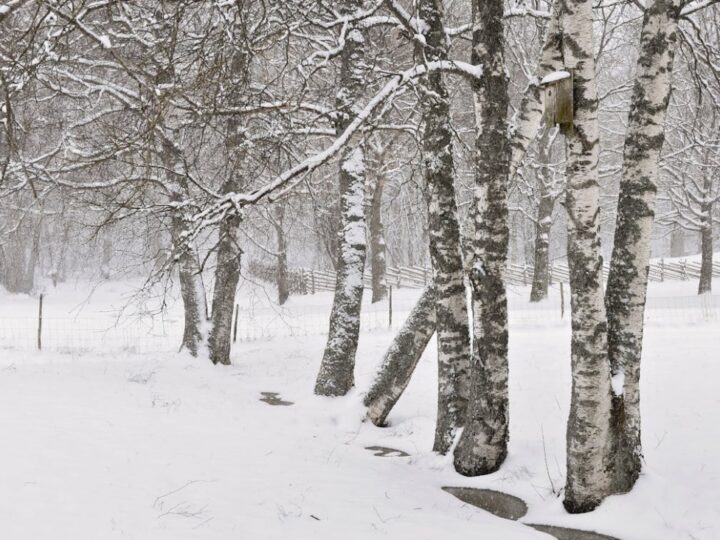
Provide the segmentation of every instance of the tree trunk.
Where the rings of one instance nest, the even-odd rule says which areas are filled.
[[[341,225],[342,232],[338,247],[337,277],[328,338],[315,387],[315,394],[330,396],[343,396],[354,386],[354,366],[360,326],[360,315],[363,292],[363,278],[366,250],[364,206],[365,174],[364,148],[357,140],[343,151],[339,174]],[[367,72],[364,37],[359,27],[350,27],[347,31],[342,57],[337,108],[339,112],[336,127],[337,133],[341,133],[353,120],[355,107],[362,96]],[[347,0],[341,7],[342,13],[350,13],[362,6],[361,0]]]
[[[571,354],[572,384],[570,412],[567,429],[567,476],[564,505],[570,513],[591,511],[606,497],[608,485],[606,455],[608,444],[611,394],[610,387],[610,370],[607,352],[607,324],[603,299],[602,272],[599,226],[599,187],[598,180],[599,130],[597,114],[598,104],[594,56],[591,0],[565,0],[562,4],[563,52],[565,68],[574,74],[574,124],[567,130],[566,139],[568,157],[566,205],[568,216],[568,257],[571,294],[572,324]]]
[[[224,218],[220,225],[215,274],[215,285],[213,293],[211,320],[211,328],[208,338],[208,348],[210,359],[214,364],[231,365],[230,354],[232,335],[232,323],[236,291],[240,275],[242,251],[239,244],[238,233],[240,217],[235,214]],[[232,182],[227,182],[222,192],[227,193],[234,191],[234,186],[229,186]]]
[[[232,338],[232,327],[236,293],[240,275],[242,250],[239,243],[239,228],[242,216],[235,214],[230,214],[223,219],[219,226],[216,253],[215,284],[213,294],[210,330],[208,338],[208,350],[210,359],[214,364],[231,365],[230,357]],[[245,128],[240,119],[231,117],[227,122],[224,140],[226,155],[231,166],[219,192],[225,194],[240,191],[243,179],[252,175],[247,169],[247,157]],[[245,93],[249,84],[250,54],[244,47],[233,51],[227,75],[230,88],[228,100],[232,105],[244,104],[246,98]],[[241,16],[233,30],[238,43],[243,43],[246,38],[246,20]]]
[[[372,193],[370,209],[370,221],[369,225],[370,231],[371,275],[372,287],[372,303],[378,302],[384,299],[387,295],[386,266],[386,248],[384,228],[382,218],[382,199],[385,181],[384,174],[381,172],[374,175],[374,182],[372,186]]]
[[[455,178],[449,96],[441,74],[433,73],[422,78],[418,83],[423,121],[422,145],[429,212],[429,244],[436,294],[438,358],[438,413],[433,450],[443,454],[449,450],[457,429],[463,425],[469,396],[470,342],[454,182]],[[442,4],[434,0],[419,0],[419,18],[429,26],[425,37],[427,45],[420,53],[427,61],[447,60],[447,43],[443,21]]]
[[[204,338],[202,329],[207,318],[207,312],[204,287],[201,278],[196,256],[192,247],[185,239],[186,223],[182,208],[183,200],[188,191],[179,149],[169,139],[165,138],[162,141],[162,159],[171,200],[177,207],[173,210],[171,218],[171,230],[174,260],[178,267],[180,288],[184,311],[184,329],[181,347],[186,347],[192,356],[197,356]]]
[[[470,277],[472,291],[474,336],[471,396],[464,429],[454,455],[455,469],[462,474],[472,476],[494,472],[501,466],[507,454],[509,411],[508,384],[508,349],[507,302],[504,278],[509,240],[507,196],[510,162],[510,146],[508,138],[507,117],[509,104],[508,83],[504,55],[503,0],[474,0],[473,5],[473,41],[471,64],[483,66],[483,78],[473,84],[475,104],[476,146],[475,151],[474,226],[475,230],[473,261]]]
[[[436,328],[435,295],[435,288],[431,285],[426,288],[401,329],[386,352],[378,375],[364,399],[364,403],[368,410],[368,417],[376,426],[383,426],[389,413],[408,385],[413,372]]]
[[[664,141],[665,115],[669,101],[680,4],[680,0],[657,0],[645,10],[636,77],[624,147],[623,175],[621,180],[614,242],[605,300],[608,320],[608,351],[614,383],[612,430],[613,441],[611,457],[614,475],[611,487],[612,492],[625,492],[630,490],[640,474],[642,453],[639,391],[645,303],[646,299],[659,158]]]
[[[710,293],[712,289],[713,259],[713,241],[712,218],[712,203],[706,203],[702,205],[702,226],[701,233],[701,267],[698,291],[698,294]],[[705,184],[705,191],[706,197],[709,196],[709,179],[706,178]]]
[[[287,263],[287,249],[285,233],[283,228],[285,208],[283,202],[278,202],[276,206],[275,216],[272,222],[276,232],[277,252],[276,282],[278,291],[278,301],[279,305],[283,305],[287,300],[289,296],[288,268]]]
[[[533,266],[533,278],[530,296],[530,302],[538,302],[547,298],[549,282],[549,255],[550,235],[552,224],[552,214],[554,209],[555,197],[550,188],[550,172],[546,165],[550,162],[549,147],[550,142],[548,129],[539,142],[539,151],[540,167],[538,171],[538,181],[539,197],[538,212],[535,224],[535,240]]]
[[[670,241],[670,257],[681,257],[685,255],[684,239],[685,235],[684,230],[680,227],[675,224],[671,232]]]

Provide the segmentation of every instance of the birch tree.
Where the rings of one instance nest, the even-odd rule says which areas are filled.
[[[340,160],[339,181],[341,228],[338,249],[337,276],[328,339],[315,386],[315,393],[320,395],[337,396],[345,395],[354,386],[354,367],[360,327],[360,314],[363,292],[363,278],[366,250],[364,204],[365,200],[365,149],[359,138],[354,138],[353,142],[344,149]],[[360,27],[350,23],[345,31],[340,70],[337,103],[336,129],[338,134],[346,130],[357,114],[364,88],[367,69],[365,62],[365,38]],[[362,6],[362,0],[348,0],[341,5],[341,13],[350,14]]]
[[[572,316],[571,360],[572,372],[571,402],[567,430],[567,477],[563,504],[570,513],[590,511],[595,508],[607,493],[609,480],[607,471],[606,454],[608,446],[611,402],[610,371],[607,355],[607,324],[603,296],[599,225],[599,199],[598,166],[599,148],[598,103],[593,43],[592,2],[588,0],[561,0],[562,53],[565,69],[573,75],[575,104],[573,123],[566,133],[567,157],[567,187],[565,205],[568,216],[568,258]]]
[[[473,1],[473,43],[471,63],[483,66],[483,77],[473,84],[476,130],[475,162],[473,263],[470,272],[473,313],[473,359],[471,399],[464,428],[455,452],[455,469],[462,474],[472,476],[491,473],[498,469],[506,457],[509,435],[508,352],[507,302],[504,278],[508,246],[508,221],[507,192],[510,168],[510,147],[507,123],[509,97],[504,52],[503,0]]]
[[[614,384],[612,429],[613,491],[629,491],[640,474],[642,456],[640,410],[640,369],[650,254],[650,245],[659,170],[659,160],[665,137],[665,116],[669,101],[681,3],[677,0],[654,0],[645,10],[640,40],[640,48],[623,155],[623,168],[617,212],[617,220],[605,300],[608,320],[608,351]]]

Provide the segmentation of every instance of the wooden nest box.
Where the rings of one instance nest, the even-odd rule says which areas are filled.
[[[544,114],[543,119],[546,127],[551,127],[558,124],[563,132],[571,128],[573,121],[573,112],[574,108],[573,97],[573,76],[571,72],[565,71],[555,71],[545,76],[540,83],[544,91]]]

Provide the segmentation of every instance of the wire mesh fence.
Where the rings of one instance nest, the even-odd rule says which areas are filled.
[[[117,320],[110,317],[43,317],[41,335],[38,336],[38,318],[1,316],[0,321],[0,349],[29,351],[37,349],[39,336],[43,350],[64,353],[156,353],[177,351],[182,340],[183,322],[181,317],[146,317],[136,316]],[[258,309],[248,309],[241,306],[236,312],[236,342],[244,342],[327,334],[332,294],[325,292],[313,297],[297,297],[290,307],[264,306]],[[720,295],[649,296],[646,307],[646,324],[655,326],[709,324],[720,324]],[[511,331],[526,328],[569,326],[570,315],[569,294],[566,284],[561,307],[560,284],[552,286],[549,299],[538,303],[527,303],[527,289],[509,291],[509,322]],[[374,304],[365,301],[361,314],[361,333],[397,331],[405,321],[420,291],[397,291],[391,318],[389,313],[391,304],[388,299]]]

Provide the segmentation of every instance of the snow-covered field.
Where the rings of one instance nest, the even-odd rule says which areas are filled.
[[[363,421],[362,397],[393,334],[387,330],[387,303],[368,308],[358,356],[356,391],[341,400],[316,397],[311,392],[324,345],[322,335],[331,298],[329,294],[292,298],[289,306],[279,311],[257,287],[244,286],[240,310],[275,339],[241,335],[233,349],[233,367],[217,367],[175,352],[179,322],[177,305],[163,318],[150,316],[154,306],[138,309],[115,328],[116,314],[134,283],[108,283],[96,289],[81,282],[46,291],[44,331],[50,332],[55,319],[58,336],[44,334],[45,350],[35,352],[37,299],[0,293],[0,529],[0,539],[56,540],[147,539],[433,539],[514,540],[551,538],[520,523],[508,522],[466,505],[439,489],[447,484],[486,487],[520,496],[531,507],[523,522],[559,524],[611,534],[623,540],[717,540],[720,536],[720,357],[720,295],[696,298],[694,281],[651,284],[642,384],[646,470],[632,493],[610,498],[592,514],[569,516],[563,511],[558,493],[564,482],[564,435],[570,388],[568,311],[561,320],[557,286],[547,303],[530,307],[526,288],[511,291],[511,438],[509,459],[498,473],[473,480],[456,475],[449,460],[431,453],[435,408],[434,343],[425,355],[413,380],[383,429]],[[394,328],[400,323],[419,291],[395,291]],[[364,447],[380,444],[406,451],[411,457],[376,457]],[[272,406],[259,400],[262,392],[278,392],[292,406]]]

